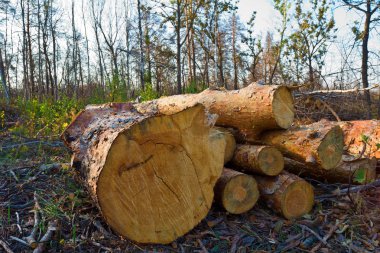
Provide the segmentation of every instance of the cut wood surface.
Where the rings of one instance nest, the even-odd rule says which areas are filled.
[[[294,110],[293,99],[290,91],[285,86],[267,85],[257,85],[254,83],[239,90],[235,90],[231,91],[223,90],[208,89],[198,94],[190,94],[173,96],[160,98],[156,102],[160,108],[171,106],[172,104],[181,105],[187,107],[189,103],[197,102],[203,104],[210,113],[217,114],[216,125],[227,127],[231,127],[237,129],[242,136],[248,135],[254,140],[263,130],[272,129],[277,129],[282,128],[287,129],[293,123],[294,115]]]
[[[276,177],[264,176],[254,176],[258,184],[260,195],[266,204],[276,212],[279,213],[288,219],[298,218],[311,211],[314,204],[314,191],[312,186],[308,182],[293,174],[284,171]]]
[[[377,144],[380,144],[380,120],[362,120],[360,121],[353,121],[341,122],[340,125],[343,130],[345,135],[344,142],[348,152],[352,154],[357,156],[362,154],[363,157],[375,157],[380,160],[380,150],[377,146]],[[366,138],[366,143],[364,143],[363,137]]]
[[[234,154],[236,147],[236,143],[235,139],[233,135],[228,129],[221,127],[214,127],[213,130],[215,134],[221,135],[221,137],[225,139],[226,145],[225,154],[225,158],[224,160],[225,164],[231,160]]]
[[[221,205],[224,209],[230,213],[235,214],[240,214],[248,211],[253,208],[259,197],[259,192],[258,187],[256,181],[252,176],[226,168],[225,168],[215,187],[215,198],[219,205]]]
[[[123,104],[111,104],[89,107],[81,113],[62,135],[65,142],[75,153],[74,165],[80,171],[92,197],[107,223],[118,233],[140,243],[169,243],[189,231],[207,215],[213,200],[213,189],[222,172],[224,162],[225,140],[222,135],[214,134],[203,106],[194,104],[184,107],[172,106],[160,109],[154,102],[141,105]]]
[[[261,137],[261,141],[266,144],[276,147],[286,156],[295,160],[311,165],[317,166],[323,169],[328,170],[336,167],[342,158],[343,150],[343,132],[340,127],[331,122],[323,120],[319,122],[304,126],[292,127],[286,130],[269,131],[264,133]]]
[[[284,168],[284,163],[283,156],[280,151],[273,147],[268,146],[252,145],[237,145],[234,155],[231,161],[231,165],[235,168],[248,174],[253,173],[264,175],[275,176],[279,174]]]
[[[323,182],[334,183],[359,184],[366,184],[372,182],[376,180],[376,168],[377,160],[374,158],[366,158],[356,159],[350,162],[342,160],[336,167],[330,170],[326,170],[320,169],[313,167],[308,166],[304,164],[288,158],[285,158],[285,169],[290,172],[300,176],[306,176],[312,178],[317,179]]]

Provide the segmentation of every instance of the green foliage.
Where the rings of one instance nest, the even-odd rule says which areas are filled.
[[[380,143],[376,143],[376,148],[379,149],[380,149]]]
[[[354,178],[354,180],[352,181],[359,183],[364,183],[366,180],[366,170],[362,168],[359,168],[359,169],[355,171]]]
[[[59,135],[71,121],[74,116],[78,113],[80,109],[84,107],[84,104],[79,102],[73,98],[64,97],[61,99],[54,102],[49,100],[39,101],[36,98],[28,101],[17,100],[17,106],[20,110],[22,114],[20,120],[20,124],[17,124],[9,130],[14,133],[30,137],[33,137]]]
[[[366,143],[368,142],[369,138],[369,136],[362,134],[361,135],[361,140]]]
[[[145,88],[144,90],[140,92],[141,101],[147,101],[151,100],[156,99],[160,96],[159,95],[153,88],[151,83],[147,83],[145,84]]]
[[[120,76],[116,73],[115,72],[112,76],[112,78],[111,82],[107,82],[106,85],[109,91],[107,99],[112,102],[117,101],[125,101],[127,98],[127,91],[126,87],[125,82],[120,80]]]
[[[191,81],[189,85],[185,88],[185,93],[188,93],[193,94],[198,93],[202,91],[206,88],[204,84],[200,85],[196,85],[198,84],[194,81]]]
[[[330,14],[330,8],[327,0],[318,1],[304,0],[297,0],[296,2],[294,18],[297,22],[296,30],[290,35],[286,55],[289,57],[289,63],[296,62],[297,68],[306,68],[309,73],[309,78],[312,79],[313,71],[317,66],[320,70],[324,64],[324,57],[327,52],[327,48],[328,42],[335,38],[335,33],[337,29],[335,27],[335,22],[333,18]],[[297,72],[302,70],[297,69]]]

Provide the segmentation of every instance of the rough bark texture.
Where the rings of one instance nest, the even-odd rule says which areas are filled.
[[[363,152],[362,157],[374,157],[380,160],[380,149],[377,148],[377,144],[380,144],[380,120],[364,120],[362,121],[353,121],[341,122],[340,125],[343,130],[344,134],[344,143],[348,152],[353,155],[359,155]],[[362,137],[366,138],[365,136],[369,137],[368,138],[365,143]]]
[[[295,160],[305,163],[310,166],[315,166],[327,170],[334,168],[340,162],[343,152],[343,132],[341,128],[333,123],[324,120],[313,124],[297,127],[292,127],[287,130],[271,131],[264,133],[261,137],[262,142],[268,145],[271,145],[277,148],[286,156]]]
[[[317,169],[306,165],[288,158],[285,158],[285,169],[290,172],[300,176],[306,176],[317,179],[324,182],[333,183],[361,184],[366,184],[376,180],[376,166],[377,162],[375,158],[366,158],[356,159],[350,162],[342,160],[336,167],[330,170]]]
[[[236,214],[240,214],[248,211],[253,208],[259,197],[259,192],[257,184],[255,179],[251,176],[229,169],[225,168],[215,187],[215,199],[224,209],[230,213]]]
[[[284,161],[283,156],[276,148],[268,146],[250,145],[238,145],[236,149],[233,157],[231,161],[232,166],[237,169],[245,172],[249,174],[254,173],[263,175],[274,176],[278,175],[284,168]]]
[[[166,97],[156,100],[160,108],[161,102],[165,106],[172,104],[181,105],[186,107],[190,104],[197,102],[203,104],[209,112],[218,115],[216,125],[226,127],[230,127],[238,130],[238,134],[243,138],[248,137],[253,140],[257,139],[258,134],[264,130],[273,129],[286,128],[290,127],[293,122],[294,114],[293,98],[289,90],[283,86],[279,86],[257,85],[254,83],[239,90],[228,91],[226,90],[216,90],[208,89],[198,94],[191,94]]]
[[[108,104],[100,106],[90,106],[80,113],[62,135],[64,141],[74,152],[73,165],[79,170],[91,196],[108,224],[118,233],[135,241],[143,243],[169,243],[190,230],[207,215],[213,200],[213,188],[222,171],[224,162],[225,140],[222,135],[214,134],[203,106],[194,104],[180,108],[175,106],[159,107],[154,101],[143,104]]]
[[[298,218],[311,211],[314,204],[314,191],[312,186],[304,180],[295,175],[289,173],[284,171],[276,177],[262,176],[254,176],[259,186],[260,195],[266,204],[276,212],[288,219]]]

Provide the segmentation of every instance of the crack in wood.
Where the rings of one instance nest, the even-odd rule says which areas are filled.
[[[167,184],[165,180],[157,174],[156,170],[153,169],[155,176],[159,179],[160,179],[161,182],[173,193],[176,198],[177,198],[178,202],[180,202],[180,198],[179,197],[171,187]]]
[[[143,165],[149,161],[149,160],[153,158],[153,155],[150,155],[148,158],[141,162],[132,164],[132,165],[124,167],[125,166],[121,166],[118,171],[119,176],[120,176],[125,172],[130,170],[135,169]]]

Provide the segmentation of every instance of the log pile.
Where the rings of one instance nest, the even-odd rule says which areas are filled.
[[[353,130],[356,123],[341,123],[322,121],[305,126],[293,126],[294,110],[291,92],[285,86],[269,86],[252,84],[240,90],[232,91],[210,89],[198,94],[170,96],[143,103],[115,103],[85,107],[62,134],[63,141],[73,152],[72,165],[79,173],[84,184],[104,219],[115,232],[139,243],[169,243],[191,230],[206,216],[214,202],[231,214],[241,214],[253,208],[258,200],[266,204],[270,209],[288,219],[295,219],[309,212],[314,204],[314,187],[301,177],[305,176],[328,182],[334,182],[363,184],[376,179],[376,158],[370,158],[364,151],[358,155],[353,147],[349,158],[343,158],[344,145],[347,146],[348,138],[358,138],[358,130]]]

